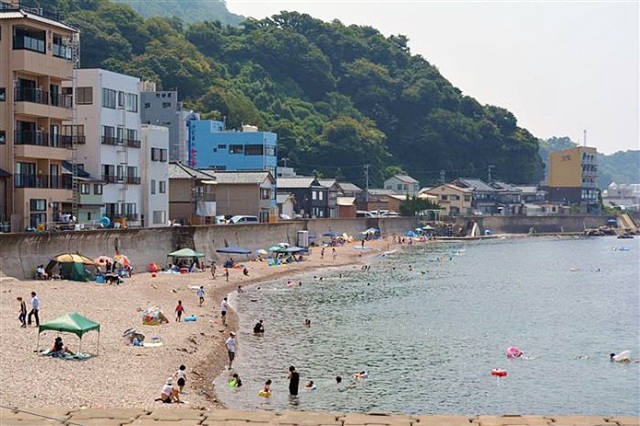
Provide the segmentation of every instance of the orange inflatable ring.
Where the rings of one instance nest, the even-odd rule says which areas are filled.
[[[507,376],[507,372],[504,370],[498,368],[491,370],[491,375],[494,376],[499,377],[503,377]]]

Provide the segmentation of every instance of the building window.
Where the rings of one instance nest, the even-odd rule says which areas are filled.
[[[153,211],[153,224],[162,224],[166,223],[166,211]]]
[[[0,88],[0,101],[2,102],[6,101],[6,88]]]
[[[323,200],[323,193],[322,191],[318,191],[318,198],[319,200]]]
[[[160,161],[163,162],[167,162],[168,153],[167,149],[160,149]]]
[[[162,104],[162,108],[165,109],[171,108],[171,103],[169,102],[163,102]]]
[[[116,105],[117,91],[111,89],[103,88],[102,91],[102,106],[106,108],[115,109],[116,109]]]
[[[158,182],[159,186],[159,193],[164,194],[166,193],[166,181],[160,181]]]
[[[30,199],[30,209],[33,213],[33,211],[42,212],[46,211],[46,199]]]
[[[448,195],[444,194],[441,195],[441,200],[445,201],[448,200]]]
[[[264,149],[263,145],[246,145],[245,148],[245,155],[249,156],[254,155],[263,155]]]
[[[76,90],[76,105],[89,105],[93,104],[93,96],[92,87],[77,87]]]
[[[270,192],[272,192],[268,189],[263,188],[260,190],[261,198],[261,199],[266,200],[270,199]]]
[[[80,193],[83,195],[89,195],[90,193],[90,185],[88,184],[84,184],[84,183],[80,185]]]
[[[121,144],[124,142],[125,128],[121,126],[118,126],[117,129],[117,141],[120,145]]]
[[[125,101],[125,93],[120,91],[119,91],[117,95],[118,104],[118,108],[122,109],[123,107],[124,109]]]
[[[312,200],[316,200],[317,199],[317,195],[316,191],[312,191]]]
[[[450,200],[455,201],[457,201],[461,198],[457,195],[451,195],[450,198]]]
[[[149,103],[145,103],[145,109],[147,109],[151,108],[151,104]]]
[[[243,145],[230,145],[229,148],[229,153],[232,154],[242,154],[244,150],[243,147]]]
[[[53,49],[52,53],[54,57],[56,57],[71,60],[72,58],[72,50],[70,46],[66,44],[66,43],[62,35],[53,34]]]
[[[160,154],[159,151],[161,151],[157,148],[151,148],[151,161],[159,161]]]
[[[125,107],[128,112],[138,112],[138,95],[129,93],[126,93]]]
[[[227,149],[227,146],[223,144],[222,145],[218,145],[218,147],[217,148],[222,150],[223,149]]]
[[[101,184],[94,184],[94,195],[102,195],[103,191],[103,188]]]
[[[0,130],[0,144],[6,144],[6,131],[4,130]]]
[[[117,174],[116,172],[117,181],[120,182],[124,180],[124,168],[122,165],[118,165],[117,168]]]
[[[155,195],[156,193],[156,180],[152,179],[150,182],[150,193],[151,195]]]
[[[272,146],[268,146],[266,147],[265,148],[265,152],[267,156],[276,156],[276,148]]]
[[[46,52],[46,31],[33,29],[31,28],[14,26],[13,31],[13,49],[17,50],[23,49],[45,54]]]
[[[471,195],[464,195],[464,201],[466,202],[470,202],[471,200]]]

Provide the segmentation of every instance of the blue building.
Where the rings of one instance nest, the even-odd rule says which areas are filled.
[[[194,120],[188,122],[189,136],[189,166],[199,169],[214,169],[220,171],[268,171],[276,177],[277,159],[277,134],[270,132],[260,132],[257,127],[245,125],[240,131],[234,131],[225,130],[223,122],[207,120]]]

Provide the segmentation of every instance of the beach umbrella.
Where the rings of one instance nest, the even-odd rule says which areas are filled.
[[[433,230],[436,228],[431,227],[433,226],[427,225],[425,226],[421,229],[426,230]]]
[[[115,262],[119,263],[125,267],[127,267],[131,265],[131,263],[129,259],[126,255],[119,253],[115,255],[113,259]]]
[[[410,237],[414,237],[417,235],[412,231],[408,231],[406,234],[406,236]]]
[[[270,247],[266,250],[270,252],[281,250],[282,248],[276,245],[274,246]]]
[[[282,242],[277,244],[279,247],[286,248],[290,246],[290,244],[286,242]]]
[[[266,255],[268,254],[266,250],[264,249],[258,249],[257,251],[256,249],[256,254],[262,255]]]
[[[108,263],[114,263],[114,262],[113,258],[108,257],[103,255],[104,256],[100,256],[94,259],[94,262],[99,265],[105,265]]]
[[[79,263],[87,265],[95,265],[95,261],[85,256],[80,254],[66,253],[57,255],[57,256],[53,258],[56,262],[63,263]]]

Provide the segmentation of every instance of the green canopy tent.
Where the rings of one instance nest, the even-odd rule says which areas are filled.
[[[94,330],[98,331],[98,339],[96,356],[99,352],[100,324],[97,323],[77,313],[69,313],[60,317],[59,317],[40,325],[38,329],[37,346],[36,351],[38,351],[40,334],[44,331],[50,330],[54,331],[72,333],[78,336],[80,340],[80,347],[79,351],[81,350],[82,336],[86,333]]]
[[[193,263],[201,263],[200,259],[204,258],[206,256],[204,253],[193,250],[188,248],[184,248],[170,253],[167,256],[172,258],[172,263],[177,264],[180,259],[186,259]]]

